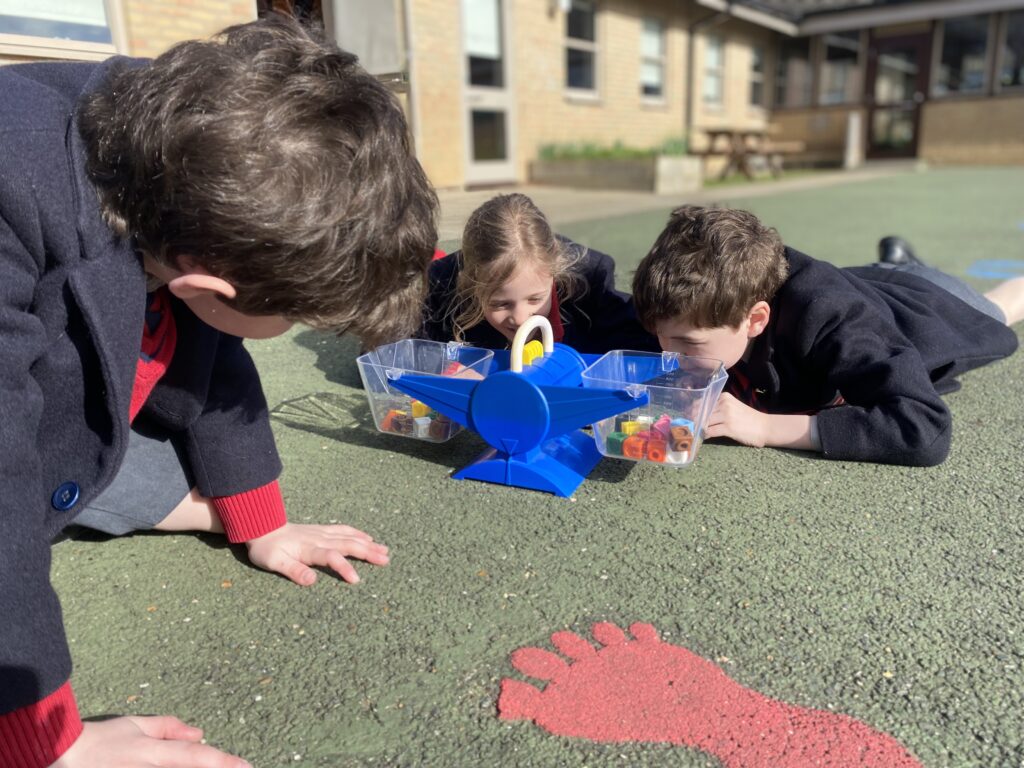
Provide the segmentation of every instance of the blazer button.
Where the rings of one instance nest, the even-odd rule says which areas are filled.
[[[52,505],[56,510],[65,511],[73,507],[78,501],[80,494],[80,489],[77,483],[69,481],[62,484],[54,491],[51,500]]]

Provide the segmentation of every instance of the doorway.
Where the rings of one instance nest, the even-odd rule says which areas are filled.
[[[867,157],[872,159],[916,157],[919,135],[921,106],[926,99],[928,90],[931,38],[929,34],[886,38],[873,38],[869,48],[869,61],[865,95],[868,106],[868,124]]]

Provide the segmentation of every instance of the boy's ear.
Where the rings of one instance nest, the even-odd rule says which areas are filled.
[[[748,338],[753,338],[758,336],[764,331],[768,324],[771,312],[769,304],[764,301],[758,301],[750,310],[748,314],[748,327],[747,332]]]
[[[224,279],[213,276],[200,266],[191,257],[183,256],[178,258],[177,263],[180,271],[178,275],[167,281],[167,289],[178,298],[184,300],[212,294],[229,300],[235,298],[237,293],[233,285]]]

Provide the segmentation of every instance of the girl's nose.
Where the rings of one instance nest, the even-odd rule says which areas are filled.
[[[529,307],[524,306],[522,307],[517,307],[513,313],[513,321],[517,328],[518,327],[524,324],[533,314]]]

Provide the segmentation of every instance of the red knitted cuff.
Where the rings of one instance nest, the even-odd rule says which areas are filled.
[[[50,765],[68,750],[82,732],[82,724],[70,683],[66,683],[50,695],[34,704],[0,715],[0,764],[6,768],[44,768]]]
[[[276,480],[267,485],[231,496],[213,497],[213,503],[230,542],[237,543],[254,539],[279,528],[287,522],[285,508],[278,481]]]

